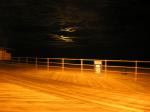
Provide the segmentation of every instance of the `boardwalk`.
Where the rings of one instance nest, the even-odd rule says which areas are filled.
[[[107,77],[102,77],[98,74],[86,73],[81,74],[81,73],[76,71],[72,72],[71,71],[67,72],[55,71],[38,70],[33,67],[26,66],[22,65],[9,65],[1,64],[0,67],[0,112],[150,112],[150,81],[149,76],[142,77],[136,81],[133,80],[132,76],[128,75],[120,74],[107,74]]]

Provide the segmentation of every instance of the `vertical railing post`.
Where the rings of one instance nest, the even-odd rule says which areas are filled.
[[[135,78],[134,76],[136,82],[137,79],[138,67],[138,61],[135,61]]]
[[[28,64],[28,57],[26,57],[26,64]]]
[[[63,57],[62,59],[62,73],[64,70],[64,61],[65,61]]]
[[[12,56],[11,58],[11,61],[10,61],[12,65],[14,62],[14,60]]]
[[[36,56],[35,61],[35,66],[37,70],[38,61],[38,58]]]
[[[84,70],[83,65],[83,59],[80,59],[81,63],[81,73],[83,73],[83,68]]]
[[[18,57],[18,64],[20,64],[20,57]]]
[[[47,69],[49,72],[49,58],[47,58]]]
[[[107,76],[107,60],[105,60],[105,62],[104,66],[105,64],[104,68],[105,76]]]

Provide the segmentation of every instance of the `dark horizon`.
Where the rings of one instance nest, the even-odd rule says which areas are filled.
[[[149,45],[149,19],[150,9],[148,4],[146,3],[135,0],[124,0],[120,1],[104,0],[99,1],[97,0],[82,0],[84,1],[76,0],[44,0],[40,1],[26,0],[16,0],[12,1],[0,0],[0,46],[11,48],[11,52],[13,53],[13,56],[28,56],[51,57],[59,57],[82,58],[118,59],[145,60],[150,60]]]

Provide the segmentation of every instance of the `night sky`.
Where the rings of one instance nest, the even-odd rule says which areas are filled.
[[[149,41],[148,41],[150,33],[149,31],[150,19],[149,15],[150,13],[150,8],[148,3],[137,0],[0,0],[0,46],[10,48],[14,56],[25,56],[56,57],[87,58],[120,59],[133,59],[150,60],[149,47]]]

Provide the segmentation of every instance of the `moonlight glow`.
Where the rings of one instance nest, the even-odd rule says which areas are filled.
[[[61,31],[70,32],[74,32],[78,29],[75,27],[69,27],[67,28],[61,29]]]

